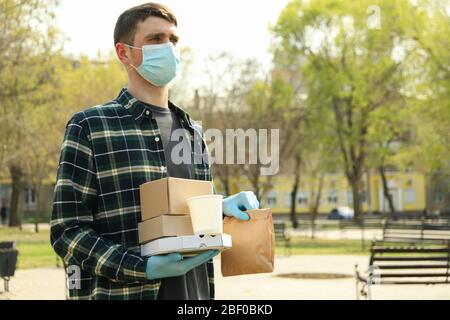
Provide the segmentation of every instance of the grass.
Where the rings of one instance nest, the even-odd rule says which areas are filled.
[[[56,255],[50,244],[50,236],[48,230],[43,230],[36,234],[33,230],[24,229],[20,230],[17,228],[0,228],[0,241],[17,241],[17,246],[19,253],[17,267],[19,269],[41,268],[46,267],[54,267],[56,264]]]
[[[53,267],[56,265],[56,256],[49,242],[50,237],[49,230],[41,230],[38,234],[30,229],[24,229],[21,231],[16,228],[0,228],[0,241],[17,241],[19,253],[18,264],[18,269],[23,269]],[[367,255],[370,245],[370,241],[366,241],[366,250],[361,252],[361,244],[359,240],[332,240],[318,239],[312,240],[308,238],[293,238],[291,245],[291,253],[294,255]],[[281,243],[277,243],[276,250],[276,254],[284,255],[284,248]]]
[[[361,250],[361,240],[339,240],[317,239],[303,238],[297,237],[292,239],[291,240],[291,253],[294,255],[368,255],[370,247],[371,241],[365,241],[365,251]],[[285,253],[284,247],[282,243],[278,242],[276,246],[276,253],[281,255]]]
[[[338,230],[340,229],[340,225],[338,220],[326,220],[325,224],[323,218],[322,218],[323,219],[316,220],[315,224],[316,228],[317,231],[324,230]],[[309,219],[300,219],[299,218],[298,223],[300,229],[304,229],[305,228],[309,230],[311,227],[311,220]],[[288,228],[292,228],[292,222],[290,221],[285,221],[286,227]],[[274,219],[276,218],[275,216]]]

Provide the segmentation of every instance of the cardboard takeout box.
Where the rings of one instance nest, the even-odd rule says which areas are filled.
[[[191,197],[205,195],[213,195],[213,187],[212,182],[208,181],[185,179],[169,177],[142,184],[140,187],[141,213],[142,221],[164,215],[189,215],[189,209],[186,202],[186,199]]]
[[[194,255],[202,251],[209,250],[217,250],[224,251],[230,249],[232,246],[232,239],[230,235],[226,234],[212,236],[210,235],[200,236],[196,235],[164,238],[153,241],[143,245],[141,245],[141,256],[148,256],[172,253],[177,252],[187,256]]]
[[[181,216],[173,216],[165,215],[146,220],[138,224],[139,238],[139,242],[143,244],[156,239],[167,237],[190,235],[194,235],[191,219],[191,217],[187,215]]]

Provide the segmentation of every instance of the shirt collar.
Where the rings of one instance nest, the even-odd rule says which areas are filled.
[[[126,109],[133,117],[136,122],[140,125],[147,112],[149,117],[153,117],[151,109],[144,103],[134,98],[132,94],[126,88],[122,88],[118,96],[115,101],[116,101]],[[182,126],[185,127],[186,125],[192,129],[193,129],[192,121],[190,115],[182,109],[170,101],[168,101],[169,109],[173,111],[176,115],[180,121]]]

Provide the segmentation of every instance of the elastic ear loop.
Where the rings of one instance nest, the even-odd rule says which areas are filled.
[[[125,43],[124,44],[124,45],[130,48],[142,50],[142,48],[137,47],[129,45]],[[135,69],[137,72],[137,67],[136,67],[132,64],[130,63],[129,65]]]

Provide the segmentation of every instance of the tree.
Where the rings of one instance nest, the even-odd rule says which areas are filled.
[[[417,143],[414,155],[423,162],[431,185],[440,182],[442,190],[446,195],[446,205],[444,209],[450,212],[450,162],[448,161],[450,153],[450,105],[450,63],[449,40],[448,35],[450,31],[450,1],[446,0],[438,1],[419,1],[427,19],[413,25],[413,32],[422,50],[418,58],[424,66],[419,74],[415,73],[410,76],[414,79],[413,85],[416,114],[416,123],[420,123],[417,132]]]
[[[386,169],[406,169],[412,167],[410,162],[405,163],[402,159],[404,150],[409,150],[414,136],[414,127],[412,126],[410,114],[414,112],[414,108],[409,104],[407,99],[404,98],[395,103],[385,106],[373,112],[371,119],[371,124],[368,134],[368,143],[369,145],[367,165],[370,168],[375,168],[381,179],[384,197],[388,203],[390,214],[395,220],[398,216],[392,195],[389,190],[386,174]]]
[[[55,179],[51,179],[54,175],[58,165],[57,162],[60,149],[60,145],[61,135],[58,129],[60,129],[58,123],[60,111],[53,104],[42,106],[33,110],[26,128],[25,142],[27,149],[23,151],[22,155],[28,159],[23,166],[28,183],[28,187],[34,190],[37,206],[34,217],[35,225],[35,232],[39,232],[38,224],[40,221],[41,215],[46,208],[46,204],[43,202],[42,193],[44,183]]]
[[[336,138],[342,162],[342,169],[352,189],[355,214],[357,218],[362,219],[362,179],[369,148],[369,133],[374,112],[401,99],[402,77],[403,69],[411,54],[418,47],[405,45],[413,40],[404,32],[413,16],[413,9],[409,1],[381,1],[377,3],[382,13],[382,30],[372,29],[367,24],[367,9],[372,5],[372,1],[330,1],[316,0],[307,2],[293,1],[284,9],[273,29],[276,44],[275,57],[281,65],[301,71],[307,89],[309,106],[320,110]],[[399,50],[402,54],[396,54]]]
[[[52,99],[55,93],[48,89],[54,84],[55,66],[55,61],[61,50],[59,35],[54,26],[54,16],[53,11],[57,2],[50,0],[46,1],[30,0],[0,0],[0,23],[3,27],[0,37],[0,85],[2,89],[0,95],[0,120],[1,126],[0,143],[1,147],[0,164],[2,168],[8,168],[8,172],[3,174],[9,175],[12,181],[12,192],[10,208],[11,212],[10,226],[21,226],[21,207],[26,179],[24,167],[26,160],[23,156],[23,151],[26,147],[26,133],[24,129],[29,112]]]
[[[183,108],[190,109],[194,108],[194,94],[195,90],[193,88],[192,84],[193,80],[192,78],[192,74],[194,59],[193,52],[191,48],[187,47],[183,47],[180,51],[181,61],[181,70],[179,75],[175,79],[173,84],[170,85],[169,95],[171,101]]]
[[[248,122],[248,107],[246,99],[254,84],[261,76],[260,71],[260,67],[254,60],[248,59],[239,59],[228,53],[224,52],[210,56],[203,62],[204,72],[208,80],[199,88],[195,91],[194,102],[191,110],[195,119],[201,120],[204,128],[219,130],[224,138],[222,151],[211,148],[211,153],[216,161],[213,166],[213,172],[216,179],[221,184],[224,194],[229,195],[237,191],[241,175],[246,172],[246,168],[244,164],[231,163],[227,162],[226,155],[223,151],[229,152],[235,151],[236,145],[233,146],[233,150],[229,149],[231,144],[227,145],[226,136],[227,129],[233,129],[251,127]],[[216,140],[214,145],[218,145]],[[208,140],[212,137],[207,136]]]
[[[294,180],[294,186],[299,180],[299,168],[301,161],[301,150],[299,145],[301,134],[301,121],[303,117],[303,104],[295,94],[294,87],[286,79],[286,78],[275,73],[270,81],[261,82],[257,82],[247,96],[248,111],[243,117],[246,121],[247,126],[259,130],[271,128],[279,131],[279,141],[275,141],[278,145],[269,147],[273,150],[278,149],[279,170],[286,171],[295,175]],[[263,198],[272,187],[276,172],[270,175],[262,175],[261,168],[265,165],[260,163],[254,165],[248,165],[245,171],[247,177],[254,189],[256,194],[259,198]],[[291,217],[295,226],[296,223],[295,216]],[[293,164],[295,170],[290,170]],[[288,161],[294,157],[294,161]]]

